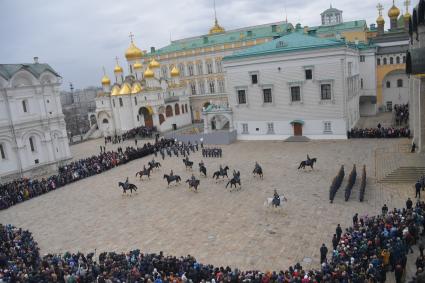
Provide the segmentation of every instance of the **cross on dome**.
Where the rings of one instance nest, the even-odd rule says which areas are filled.
[[[382,12],[384,9],[383,5],[381,3],[377,3],[379,4],[375,7],[378,9],[379,15],[380,16],[382,16]]]
[[[129,35],[129,36],[132,43],[133,43],[134,35],[134,33],[133,35],[131,31]]]

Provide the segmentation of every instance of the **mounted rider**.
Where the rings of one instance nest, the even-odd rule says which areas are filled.
[[[280,201],[281,203],[280,197],[275,188],[274,192],[272,204],[277,207],[280,206]]]
[[[220,165],[219,170],[221,175],[224,175],[224,170],[221,164]]]
[[[201,160],[199,164],[201,168],[202,167],[205,167],[203,160]]]
[[[193,184],[196,180],[196,179],[193,173],[192,172],[191,181]]]
[[[129,183],[129,178],[127,177],[125,182],[124,183],[124,188],[127,189],[128,189]]]
[[[174,176],[173,175],[173,170],[171,169],[170,173],[170,177]]]

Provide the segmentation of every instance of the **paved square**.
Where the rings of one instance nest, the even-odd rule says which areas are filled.
[[[8,223],[30,230],[41,247],[41,253],[72,251],[124,251],[137,248],[147,252],[160,252],[177,256],[191,254],[202,262],[222,266],[228,265],[244,269],[279,270],[301,261],[307,256],[313,259],[312,265],[317,266],[320,246],[324,241],[330,248],[332,233],[339,222],[344,228],[351,223],[352,215],[356,212],[372,215],[380,212],[381,207],[385,202],[391,208],[404,206],[407,195],[412,195],[413,189],[408,186],[386,186],[375,183],[375,149],[379,147],[396,147],[400,140],[351,140],[347,141],[322,141],[303,143],[265,142],[239,142],[223,147],[223,159],[204,158],[209,178],[201,178],[200,192],[196,193],[188,190],[186,183],[168,189],[162,175],[172,169],[185,180],[190,176],[191,172],[185,169],[181,158],[156,159],[164,166],[153,173],[151,180],[141,182],[134,176],[153,156],[147,157],[72,184],[45,195],[0,212],[0,223]],[[212,172],[218,169],[220,163],[241,171],[242,191],[232,192],[225,189],[225,181],[216,182],[210,178]],[[346,176],[333,204],[329,204],[329,187],[341,164],[345,164]],[[72,147],[73,156],[77,158],[98,152],[102,140],[94,140]],[[289,200],[280,211],[263,207],[265,199],[272,196],[274,187]],[[351,198],[348,202],[344,201],[344,188],[353,164],[357,164],[358,176]],[[139,187],[138,194],[131,197],[123,197],[117,183],[127,178]],[[367,166],[368,179],[364,204],[358,201],[359,184],[363,163]],[[299,162],[305,159],[307,154],[318,159],[315,170],[296,171]],[[265,173],[264,181],[251,176],[255,160],[260,163]],[[199,152],[189,157],[196,165],[202,158]],[[194,176],[199,176],[197,165]],[[108,144],[108,149],[117,147]]]

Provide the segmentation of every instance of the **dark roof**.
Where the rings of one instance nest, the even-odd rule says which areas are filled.
[[[60,77],[60,76],[50,65],[42,63],[31,63],[29,64],[0,64],[0,76],[4,77],[7,81],[8,80],[16,73],[21,70],[25,70],[31,73],[37,78],[39,78],[41,74],[47,71],[58,77]]]
[[[406,44],[407,45],[392,46],[382,47],[378,47],[378,49],[377,54],[380,55],[388,54],[401,53],[405,53],[409,48],[410,47]]]
[[[382,43],[398,41],[409,40],[409,34],[403,30],[402,31],[396,32],[387,32],[384,34],[371,39],[372,43]]]

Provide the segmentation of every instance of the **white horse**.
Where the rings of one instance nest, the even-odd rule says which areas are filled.
[[[269,207],[273,206],[273,199],[275,198],[267,198],[265,202],[264,201],[264,205],[265,207]],[[287,198],[285,196],[281,195],[279,196],[280,198],[280,204],[281,208],[283,206],[283,202],[287,202]]]

